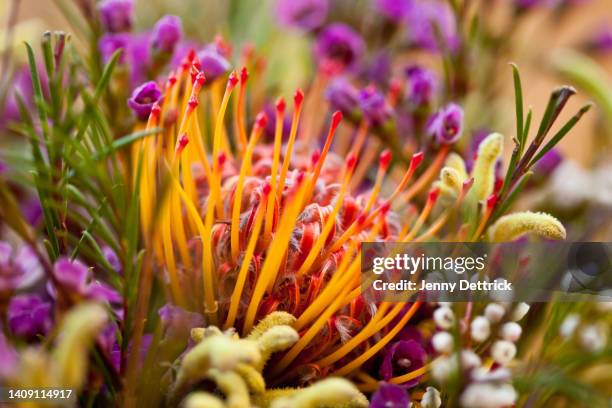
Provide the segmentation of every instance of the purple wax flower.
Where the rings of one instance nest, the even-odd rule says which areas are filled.
[[[21,295],[13,297],[9,305],[7,314],[9,326],[14,335],[31,341],[40,335],[46,335],[52,326],[51,303],[43,301],[40,296],[34,294],[32,295]]]
[[[408,14],[414,2],[413,0],[376,0],[374,4],[375,8],[378,12],[394,22],[399,22],[403,20]]]
[[[400,386],[393,384],[382,382],[378,389],[372,396],[370,404],[370,408],[409,408],[410,404],[410,398],[404,389]]]
[[[151,45],[154,50],[158,52],[171,54],[182,36],[182,24],[179,17],[171,15],[166,15],[159,20],[154,26],[151,41]]]
[[[102,0],[98,5],[98,9],[100,13],[102,24],[105,30],[112,33],[128,31],[132,28],[133,20],[133,0]]]
[[[130,34],[122,33],[108,33],[103,35],[102,35],[98,42],[98,48],[102,57],[103,62],[106,63],[110,60],[114,52],[121,49],[122,51],[117,63],[124,64],[127,59],[128,48],[130,44]]]
[[[148,351],[153,341],[153,335],[149,334],[144,334],[141,339],[141,343],[139,353],[139,365],[142,366],[147,356]],[[111,352],[110,359],[113,365],[118,372],[120,370],[121,356],[121,350],[119,344],[115,343]],[[128,358],[132,351],[133,347],[132,342],[129,343],[127,352]]]
[[[140,120],[146,121],[155,102],[159,101],[162,95],[162,93],[155,81],[150,81],[143,84],[134,90],[128,101],[128,105],[134,112]]]
[[[24,218],[29,225],[35,226],[41,221],[43,216],[42,207],[40,201],[37,197],[30,197],[24,199],[20,206]]]
[[[364,74],[369,81],[378,84],[383,85],[388,83],[391,76],[391,59],[389,53],[382,51],[375,55],[365,67],[364,70]]]
[[[274,105],[270,103],[266,103],[263,110],[266,115],[268,119],[264,128],[263,134],[265,138],[264,140],[271,142],[273,141],[275,136],[276,120],[276,110]],[[288,115],[286,111],[283,121],[282,140],[286,140],[289,135],[292,122],[291,115]]]
[[[209,45],[197,54],[199,60],[201,65],[201,69],[205,76],[207,82],[211,82],[223,75],[229,70],[231,66],[227,59],[220,54],[217,50],[217,47],[213,45]]]
[[[319,35],[316,41],[314,50],[316,58],[321,62],[328,61],[333,61],[341,64],[343,68],[351,68],[359,61],[364,51],[364,42],[359,33],[358,33],[346,24],[338,23],[334,23],[324,28]]]
[[[514,0],[514,4],[517,9],[521,10],[525,10],[544,4],[544,0]]]
[[[319,28],[324,23],[328,13],[329,5],[329,0],[279,0],[277,4],[276,12],[279,22],[287,27],[298,28],[306,31],[310,31]]]
[[[338,77],[329,84],[325,92],[325,95],[329,102],[333,110],[339,110],[349,116],[359,108],[359,92],[345,77]]]
[[[120,273],[118,274],[122,273],[122,265],[119,258],[118,257],[114,250],[110,247],[105,245],[101,248],[103,255],[115,272]]]
[[[58,282],[66,289],[85,298],[107,302],[111,304],[119,304],[122,300],[120,294],[115,290],[102,282],[95,280],[91,280],[91,270],[81,262],[77,260],[71,260],[66,257],[61,257],[54,263],[53,273]],[[48,291],[54,298],[56,295],[55,289],[48,284]]]
[[[131,70],[131,74],[130,78],[132,89],[147,80],[149,67],[151,66],[151,51],[150,49],[151,35],[148,31],[137,35],[131,35],[130,42],[128,49],[128,58],[129,66]]]
[[[8,168],[8,165],[2,161],[0,159],[0,174],[7,172]]]
[[[374,126],[378,126],[382,125],[390,119],[393,113],[391,108],[387,103],[383,94],[371,86],[360,91],[359,96],[359,105],[366,119]]]
[[[7,91],[6,98],[3,105],[0,105],[2,112],[0,112],[0,129],[4,128],[10,123],[20,120],[21,116],[18,101],[18,97],[22,99],[26,107],[32,107],[34,103],[33,91],[30,72],[28,66],[24,66],[16,71],[10,82],[11,87]],[[44,68],[38,70],[45,97],[48,93],[48,83]]]
[[[55,277],[58,281],[60,283],[67,288],[81,294],[85,293],[90,273],[89,268],[77,260],[71,260],[66,257],[60,257],[54,264],[53,272]]]
[[[450,103],[441,109],[430,118],[427,125],[427,130],[429,134],[433,136],[438,143],[445,144],[453,144],[460,138],[463,128],[463,111],[461,107],[454,103]]]
[[[16,352],[12,347],[7,341],[4,333],[0,330],[0,380],[2,380],[13,374],[18,364],[18,356]]]
[[[612,52],[612,26],[608,25],[603,25],[597,30],[593,36],[587,43],[588,48],[595,51],[602,52]]]
[[[430,104],[434,98],[437,88],[437,80],[435,75],[432,71],[416,65],[414,65],[406,68],[405,72],[408,80],[407,85],[406,96],[410,104],[416,107],[418,107]]]
[[[25,246],[20,248],[15,255],[11,244],[0,240],[0,292],[10,292],[16,289],[30,286],[37,281],[42,276],[43,272],[42,268],[33,250],[29,247]]]
[[[425,364],[426,357],[426,353],[422,346],[415,340],[401,340],[394,343],[385,350],[383,361],[380,367],[380,375],[385,380],[419,369]],[[403,386],[412,387],[419,383],[420,376],[403,384]]]
[[[545,177],[550,175],[561,163],[563,161],[563,157],[558,149],[553,148],[549,151],[539,160],[535,166],[535,170],[537,174]]]
[[[171,304],[167,304],[160,308],[158,312],[164,333],[164,338],[183,339],[187,338],[192,328],[204,326],[204,319],[201,314],[187,311]]]
[[[459,37],[457,33],[457,25],[454,13],[447,2],[434,1],[420,2],[416,3],[410,9],[404,20],[408,31],[408,39],[411,44],[419,48],[434,52],[447,49],[452,52],[456,51],[459,45]]]

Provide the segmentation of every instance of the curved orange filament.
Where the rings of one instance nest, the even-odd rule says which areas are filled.
[[[358,368],[390,342],[408,322],[416,312],[422,303],[423,302],[417,301],[410,308],[402,317],[395,327],[388,332],[382,339],[363,353],[357,358],[332,373],[331,376],[344,376]]]
[[[277,195],[279,202],[282,196],[289,167],[294,144],[296,136],[302,108],[302,104],[304,96],[302,92],[299,88],[294,95],[294,109],[291,128],[287,144],[279,179]]]

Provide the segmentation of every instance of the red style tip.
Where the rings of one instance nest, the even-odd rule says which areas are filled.
[[[379,165],[381,169],[383,171],[387,169],[390,163],[392,158],[392,154],[390,150],[389,149],[385,149],[380,155],[379,160]]]
[[[235,72],[233,71],[232,71],[228,78],[227,87],[229,90],[233,89],[238,82],[238,79]]]
[[[422,152],[418,152],[414,154],[413,155],[410,162],[410,167],[414,169],[415,169],[420,165],[424,158],[424,153]]]
[[[201,86],[205,84],[206,80],[206,78],[203,72],[199,72],[196,76],[195,81]]]
[[[168,82],[169,86],[171,86],[175,85],[178,79],[174,72],[168,77]]]
[[[281,97],[277,99],[276,104],[276,109],[277,113],[284,113],[286,106],[286,104],[284,98]]]
[[[319,161],[321,154],[319,150],[317,149],[312,153],[311,158],[311,163],[313,166]]]
[[[474,178],[472,177],[463,182],[462,188],[464,193],[468,191],[472,186],[474,182]]]
[[[391,203],[388,201],[386,201],[381,205],[380,210],[383,215],[387,213],[388,213],[391,208]]]
[[[431,190],[428,195],[428,201],[433,203],[434,202],[438,199],[440,192],[440,188],[435,188]]]
[[[248,75],[248,71],[246,67],[242,67],[241,71],[240,72],[240,81],[243,85],[247,82],[249,74]]]
[[[268,118],[265,112],[261,112],[256,116],[255,123],[255,127],[258,129],[262,129],[266,126]]]
[[[268,196],[272,190],[271,185],[269,182],[266,182],[263,187],[262,190],[264,196]]]
[[[177,141],[177,144],[175,150],[175,154],[178,155],[182,152],[189,142],[188,136],[185,132]]]
[[[357,161],[357,157],[355,153],[352,152],[347,156],[346,161],[346,165],[347,169],[352,170],[355,166]]]
[[[304,95],[303,91],[299,88],[295,91],[294,96],[294,105],[297,107],[301,106],[302,103],[304,99]]]
[[[195,110],[199,103],[197,98],[195,95],[191,97],[190,98],[188,102],[188,110],[191,111]]]
[[[402,87],[402,83],[401,81],[397,79],[393,79],[390,84],[390,88],[389,88],[391,95],[396,96],[400,93]]]
[[[153,118],[158,118],[160,114],[161,110],[160,106],[158,102],[155,102],[152,107],[151,109],[151,113],[150,113]]]
[[[226,156],[225,152],[221,152],[218,154],[217,161],[219,167],[223,167],[227,159],[227,154]]]
[[[367,219],[367,214],[363,213],[362,213],[358,216],[357,220],[357,224],[360,225],[366,224],[365,223]]]
[[[297,174],[296,179],[296,184],[300,184],[304,181],[305,177],[305,172],[301,171]]]
[[[495,193],[493,193],[487,198],[486,203],[487,209],[492,209],[496,204],[498,199],[498,195]]]
[[[191,48],[188,52],[186,57],[189,62],[191,62],[196,58],[197,54],[195,50],[196,49]]]
[[[332,130],[335,130],[338,126],[343,117],[343,115],[341,111],[337,111],[333,113],[332,118],[332,126],[331,124]]]

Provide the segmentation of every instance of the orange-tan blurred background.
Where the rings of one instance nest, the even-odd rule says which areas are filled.
[[[550,90],[566,81],[553,72],[550,66],[550,58],[559,49],[575,46],[586,39],[605,22],[612,23],[612,0],[591,0],[573,8],[563,19],[553,15],[547,10],[538,10],[531,13],[517,34],[519,41],[515,44],[514,61],[521,67],[526,104],[534,106],[534,118],[539,118],[545,106]],[[225,1],[195,0],[167,1],[161,0],[136,0],[137,24],[142,27],[149,25],[162,14],[169,13],[180,15],[200,34],[211,36],[215,31],[224,29],[221,22],[228,12]],[[35,42],[43,31],[49,29],[58,29],[70,31],[69,26],[59,9],[59,5],[69,4],[71,0],[0,0],[0,17],[3,28],[0,34],[4,38],[6,22],[13,6],[17,5],[16,20],[17,24],[13,39],[16,44],[26,40]],[[560,148],[565,154],[585,166],[589,165],[594,151],[597,147],[593,140],[593,127],[598,115],[591,112],[577,126],[574,132],[561,143]],[[566,109],[564,113],[566,120],[588,99],[583,92],[579,92],[578,96],[570,101],[570,109]],[[609,84],[612,84],[612,52],[607,55],[594,58],[608,74]],[[510,76],[509,71],[499,73],[507,76],[507,108],[511,113],[514,108]],[[258,2],[260,12],[266,12],[273,0],[252,0]],[[507,123],[502,124],[503,130],[510,133],[514,125],[512,121],[514,116],[509,114]],[[218,16],[206,19],[206,25],[202,20],[198,21],[199,15]],[[7,39],[1,38],[0,46],[4,47]],[[218,27],[210,22],[219,21]]]

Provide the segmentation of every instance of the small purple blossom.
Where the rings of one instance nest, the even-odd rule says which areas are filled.
[[[130,39],[130,45],[128,49],[128,61],[131,72],[130,80],[132,89],[147,80],[149,67],[150,67],[152,62],[150,46],[151,38],[150,32],[146,32],[135,35],[132,35]]]
[[[329,0],[279,0],[277,4],[276,13],[278,19],[281,24],[287,27],[301,29],[306,31],[310,31],[319,28],[324,23],[328,13],[329,5]]]
[[[544,177],[548,176],[560,165],[563,160],[563,156],[561,154],[558,149],[553,148],[546,153],[542,157],[535,166],[535,170],[537,174]]]
[[[120,64],[124,64],[127,59],[127,52],[130,42],[130,34],[122,33],[108,33],[101,36],[98,42],[98,47],[104,63],[108,63],[112,56],[117,50],[121,49],[122,51],[118,61]]]
[[[372,396],[370,404],[370,408],[409,408],[410,404],[410,399],[405,389],[400,386],[393,384],[382,382],[376,392]]]
[[[603,25],[596,31],[591,38],[587,43],[588,48],[595,51],[600,52],[612,52],[612,25]]]
[[[17,368],[18,364],[18,354],[8,342],[3,331],[0,331],[0,380],[3,380],[12,375]]]
[[[333,110],[339,110],[345,114],[350,115],[359,109],[359,92],[345,77],[337,77],[328,86],[325,92],[325,95],[329,102]]]
[[[273,104],[269,103],[266,103],[263,110],[266,115],[268,119],[264,128],[263,134],[266,141],[273,141],[275,136],[276,122],[276,110]],[[285,115],[283,121],[282,140],[286,140],[289,135],[292,123],[291,116],[286,114]]]
[[[152,49],[158,52],[171,54],[181,39],[182,35],[182,24],[179,17],[171,15],[166,15],[159,20],[154,26],[151,41]]]
[[[413,6],[414,0],[376,0],[374,3],[375,9],[381,14],[392,21],[397,22],[401,22],[408,14]]]
[[[31,341],[40,335],[45,335],[50,329],[52,325],[51,302],[45,302],[39,295],[33,294],[31,295],[21,295],[13,297],[9,305],[7,314],[9,326],[14,335]]]
[[[204,319],[202,315],[198,313],[188,311],[171,304],[167,304],[160,308],[158,312],[164,333],[165,338],[183,339],[187,337],[191,329],[197,327],[202,327],[204,324]]]
[[[128,31],[132,28],[133,22],[133,0],[102,0],[98,5],[98,9],[100,13],[102,24],[105,30],[112,33]]]
[[[367,79],[371,82],[378,84],[383,85],[388,83],[391,76],[392,67],[391,66],[391,58],[389,52],[381,51],[376,54],[363,69],[363,73]]]
[[[454,13],[447,2],[433,1],[421,2],[416,3],[410,9],[408,14],[405,19],[406,25],[408,32],[408,39],[411,44],[419,48],[433,52],[447,49],[452,52],[456,51],[459,46],[459,37],[457,31],[457,25]]]
[[[386,101],[384,95],[379,91],[372,87],[368,87],[360,91],[359,96],[359,105],[363,113],[365,118],[369,121],[372,126],[379,126],[384,124],[391,118],[393,111]]]
[[[543,0],[514,0],[514,5],[517,9],[522,10],[526,10],[543,4],[546,2]]]
[[[438,85],[436,76],[432,71],[416,65],[413,65],[406,68],[405,72],[408,80],[406,88],[406,96],[409,102],[413,106],[418,107],[430,104],[434,98]]]
[[[341,64],[343,68],[352,68],[361,58],[364,51],[364,42],[360,35],[348,25],[340,23],[335,23],[325,27],[319,35],[316,41],[314,50],[315,55],[319,62],[332,61]]]
[[[54,264],[53,272],[56,279],[63,287],[71,292],[89,299],[104,301],[113,304],[120,303],[122,299],[118,292],[101,282],[91,279],[91,270],[78,260],[71,260],[66,257],[60,257]],[[54,296],[55,292],[51,286],[49,292]]]
[[[128,105],[134,112],[139,119],[145,121],[148,117],[155,102],[158,102],[162,96],[162,92],[158,87],[156,82],[150,81],[143,84],[134,90],[128,101]]]
[[[84,293],[86,290],[90,272],[88,268],[84,264],[77,260],[71,260],[66,257],[60,257],[55,263],[53,269],[54,275],[58,282],[62,284],[66,288],[79,293]]]
[[[120,259],[112,248],[106,245],[101,248],[101,249],[105,259],[106,259],[109,264],[114,270],[114,271],[118,273],[122,273],[122,265]]]
[[[211,82],[223,75],[229,70],[231,66],[228,60],[217,51],[217,47],[213,45],[209,45],[197,54],[199,60],[201,65],[201,69],[205,76],[207,82]]]
[[[420,368],[425,364],[426,357],[426,353],[422,346],[415,340],[401,340],[394,343],[385,350],[383,361],[380,367],[380,375],[384,380],[388,380],[396,376],[402,375]],[[402,386],[411,387],[419,383],[420,376],[403,384]]]
[[[0,292],[10,292],[16,289],[27,287],[39,280],[43,273],[42,268],[34,252],[30,247],[26,246],[21,247],[15,254],[12,247],[8,242],[0,241]]]
[[[441,109],[429,119],[427,127],[427,132],[434,137],[437,142],[443,144],[453,144],[460,138],[463,130],[463,109],[458,105],[454,103],[450,103]]]

